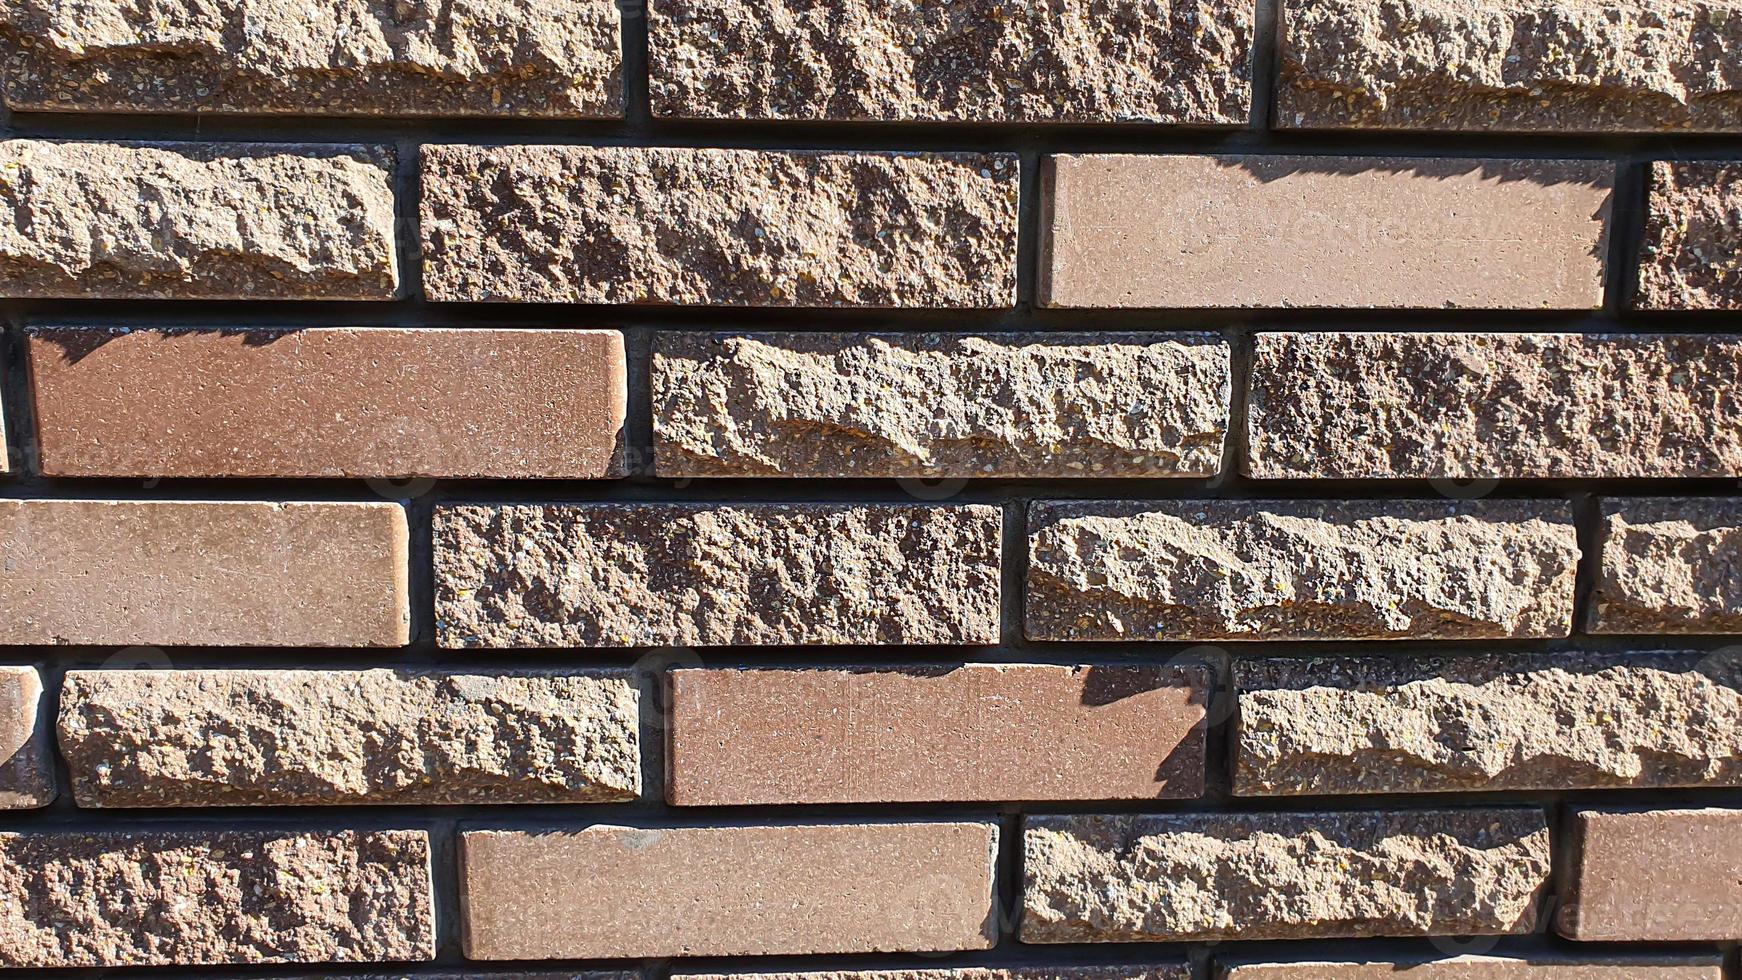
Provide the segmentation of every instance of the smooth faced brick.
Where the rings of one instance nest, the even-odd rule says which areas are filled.
[[[80,500],[0,500],[0,609],[0,644],[49,644],[375,647],[403,645],[409,641],[408,530],[403,506],[385,503],[291,503]]]
[[[1535,926],[1539,898],[1550,877],[1549,832],[1543,811],[1532,809],[1467,809],[1435,811],[1139,815],[1087,815],[1025,818],[1023,943],[1202,941],[1529,933]]]
[[[1240,659],[1232,667],[1238,707],[1234,741],[1233,793],[1244,796],[1708,786],[1742,786],[1742,666],[1735,658],[1697,653],[1555,654],[1510,655]]]
[[[990,948],[994,943],[993,876],[998,827],[989,823],[949,822],[715,827],[652,829],[599,825],[576,831],[471,831],[460,834],[461,927],[466,956],[475,960],[660,957],[869,952],[927,952]]]
[[[1054,666],[977,664],[946,668],[799,670],[684,669],[669,674],[668,801],[677,805],[1194,798],[1204,793],[1204,712],[1214,680],[1207,665]]]
[[[422,218],[425,292],[434,301],[821,307],[1003,308],[1015,305],[1018,168],[1015,155],[806,152],[658,147],[514,146],[427,146],[423,149]]]
[[[1742,476],[1742,335],[1706,335],[1433,333],[1267,333],[1256,336],[1249,403],[1246,474],[1263,479],[1701,478]]]
[[[109,670],[68,672],[62,686],[58,732],[77,802],[84,807],[612,802],[634,799],[640,788],[638,696],[629,672],[568,673],[548,672],[474,673],[374,670]]]
[[[1742,634],[1742,499],[1642,498],[1604,502],[1599,535],[1600,565],[1586,628],[1595,633]]]
[[[995,968],[971,967],[923,969],[862,970],[827,970],[786,973],[674,974],[673,980],[1190,980],[1192,973],[1188,963],[1175,964],[1114,966],[1062,966]]]
[[[1043,164],[1039,301],[1043,306],[1086,308],[1312,307],[1349,308],[1593,309],[1602,307],[1614,168],[1609,162],[1274,156],[1174,156],[1084,155],[1049,157]]]
[[[1195,501],[1034,503],[1030,510],[1026,610],[1026,635],[1035,640],[1268,640],[1447,639],[1557,637],[1570,634],[1579,549],[1570,507],[1555,501],[1446,502],[1424,501]]]
[[[1296,962],[1230,963],[1224,961],[1217,980],[1426,980],[1722,980],[1722,958],[1716,954],[1568,954],[1533,951],[1519,955],[1464,955],[1430,959],[1317,960]]]
[[[0,296],[98,298],[390,300],[398,287],[391,155],[381,148],[276,144],[128,144],[11,140],[0,142]]]
[[[1742,936],[1742,853],[1735,845],[1742,828],[1742,810],[1707,808],[1633,812],[1575,811],[1569,815],[1568,837],[1572,855],[1571,870],[1561,884],[1562,898],[1556,925],[1562,936],[1579,941],[1723,941]]]
[[[986,477],[1210,477],[1219,471],[1228,422],[1230,385],[1229,347],[1216,337],[1181,334],[963,334],[669,333],[660,336],[652,376],[657,472],[666,477],[742,476],[967,478]]]
[[[50,753],[47,725],[42,712],[43,687],[37,669],[26,666],[0,666],[0,810],[31,809],[46,806],[57,796],[55,769]]]
[[[181,966],[228,964],[383,962],[433,959],[435,943],[429,841],[424,831],[327,832],[113,832],[95,833],[0,833],[0,965],[15,968]]]
[[[649,20],[649,55],[653,109],[659,117],[887,121],[1038,122],[1134,122],[1245,126],[1250,112],[1254,6],[1251,0],[1203,0],[1158,4],[1124,0],[1076,0],[1046,5],[977,0],[940,4],[911,0],[794,0],[774,6],[747,0],[653,0]]]
[[[583,479],[620,475],[627,395],[622,334],[604,330],[301,329],[133,330],[122,328],[39,328],[29,331],[30,362],[42,471],[53,476]]]
[[[436,617],[440,643],[446,647],[566,647],[879,644],[989,644],[999,641],[1001,512],[986,505],[674,504],[443,506],[435,514]]]
[[[125,0],[3,0],[0,4],[0,57],[8,105],[15,109],[58,111],[294,114],[417,115],[621,116],[620,15],[612,0],[493,0],[486,4],[396,4],[381,0],[331,0],[311,6],[288,0],[171,0],[143,5]]]
[[[1653,163],[1650,169],[1648,202],[1634,305],[1647,310],[1742,310],[1742,161],[1720,162]],[[1742,43],[1742,11],[1731,16],[1738,39]],[[1736,117],[1742,130],[1742,98],[1737,99]]]
[[[1742,131],[1742,76],[1737,75],[1734,53],[1742,44],[1734,0],[1679,0],[1644,4],[1583,0],[1285,0],[1276,121],[1283,127],[1560,132]]]

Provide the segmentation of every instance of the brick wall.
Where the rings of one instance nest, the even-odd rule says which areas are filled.
[[[1742,937],[1742,78],[1739,0],[655,0],[618,7],[602,0],[0,0],[0,357],[7,446],[0,523],[0,968],[46,976],[576,978],[605,980],[1721,980]]]

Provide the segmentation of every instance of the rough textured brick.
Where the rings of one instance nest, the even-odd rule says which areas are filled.
[[[56,476],[590,478],[621,474],[626,388],[623,335],[605,330],[302,329],[132,330],[124,328],[44,328],[30,331],[30,361],[42,472]]]
[[[409,641],[408,532],[404,508],[388,503],[280,503],[77,500],[0,500],[0,609],[0,644],[399,646]]]
[[[1049,6],[984,0],[939,4],[910,0],[841,3],[828,0],[791,0],[773,5],[744,0],[654,0],[651,7],[649,53],[654,114],[698,118],[915,121],[1134,122],[1245,126],[1250,112],[1254,6],[1251,0],[1171,0],[1162,4],[1129,0],[1074,0]]]
[[[977,664],[950,668],[754,670],[676,670],[669,675],[668,800],[676,806],[803,803],[1195,798],[1204,792],[1204,719],[1213,677],[1207,665],[1066,666]]]
[[[730,974],[676,973],[673,980],[1191,980],[1191,967],[1184,962],[1157,965],[1095,966],[1051,965],[1040,967],[970,967],[919,969],[861,970],[823,970],[787,973],[742,973]]]
[[[581,504],[577,505],[457,506],[438,508],[435,518],[436,616],[441,645],[499,647],[852,644],[987,644],[998,642],[1001,514],[995,506],[840,505]]]
[[[387,300],[396,294],[395,219],[389,155],[383,149],[343,146],[316,147],[275,144],[113,144],[12,140],[0,142],[0,295],[16,297]]]
[[[1635,305],[1654,310],[1742,310],[1742,191],[1742,162],[1708,163],[1657,163],[1652,164]],[[1742,49],[1742,5],[1732,20]],[[1736,117],[1742,121],[1742,107]]]
[[[1595,633],[1742,633],[1742,499],[1656,498],[1606,501],[1598,538],[1601,561],[1586,628]]]
[[[1556,926],[1565,937],[1583,941],[1676,941],[1729,940],[1742,934],[1742,852],[1734,845],[1742,828],[1742,810],[1706,808],[1631,812],[1575,811],[1569,815],[1569,834],[1573,860],[1561,886],[1562,898]]]
[[[112,670],[68,672],[60,696],[59,741],[80,807],[354,804],[607,802],[634,799],[640,788],[638,699],[634,679],[626,670],[604,673],[452,673],[377,669],[353,671],[283,670]]]
[[[1233,791],[1246,796],[1742,785],[1742,665],[1732,658],[1693,653],[1557,654],[1437,657],[1286,658],[1236,661],[1233,670],[1238,702]]]
[[[1742,79],[1733,52],[1742,47],[1741,7],[1733,0],[1656,0],[1647,4],[1598,0],[1286,0],[1276,121],[1291,127],[1574,132],[1684,130],[1742,132]]]
[[[1274,156],[1167,156],[1085,155],[1048,157],[1043,164],[1039,301],[1043,306],[1091,308],[1293,307],[1594,309],[1602,307],[1614,165],[1603,161],[1496,160]]]
[[[1218,980],[1397,980],[1401,975],[1409,980],[1722,980],[1722,958],[1716,954],[1642,954],[1556,953],[1534,950],[1518,955],[1462,955],[1431,959],[1368,959],[1356,961],[1315,960],[1303,962],[1235,963],[1223,961]]]
[[[186,832],[0,833],[0,965],[17,968],[400,961],[433,959],[434,943],[429,842],[424,831],[333,832]]]
[[[35,668],[24,666],[0,666],[0,810],[30,809],[48,805],[57,795],[54,761],[50,757],[47,729],[41,710],[43,689],[40,677]]]
[[[1550,878],[1549,833],[1543,811],[1531,809],[1469,809],[1429,811],[1027,817],[1025,822],[1024,905],[1020,939],[1030,943],[1121,942],[1529,933],[1535,925],[1539,895]]]
[[[994,942],[993,875],[998,828],[988,822],[755,826],[653,829],[600,825],[576,831],[473,831],[460,835],[461,937],[468,957],[476,960],[837,953],[885,951],[919,952],[989,948]]]
[[[1260,478],[1563,478],[1686,478],[1742,475],[1742,344],[1740,336],[1433,333],[1275,333],[1256,336],[1248,419],[1248,475]]]
[[[1547,501],[1440,502],[1436,501],[1158,501],[1133,502],[1035,503],[1031,509],[1026,628],[1029,638],[1043,640],[1370,639],[1519,638],[1565,636],[1570,632],[1579,549],[1569,506]]]
[[[16,109],[163,112],[232,112],[305,114],[621,116],[619,12],[612,0],[493,0],[487,3],[391,3],[386,0],[332,0],[313,6],[285,0],[162,0],[144,5],[130,0],[3,0],[0,4],[0,39],[8,104]]]
[[[657,468],[661,476],[912,477],[1208,477],[1218,472],[1228,423],[1230,372],[1227,343],[1208,336],[1151,334],[724,334],[674,333],[661,335],[652,375]]]
[[[1018,167],[1014,155],[809,152],[651,147],[519,146],[427,146],[423,149],[422,220],[425,292],[436,301],[642,303],[793,307],[1009,307],[1015,304]]]

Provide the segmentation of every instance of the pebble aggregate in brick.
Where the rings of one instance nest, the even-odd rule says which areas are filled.
[[[1698,478],[1742,476],[1742,335],[1667,335],[1435,333],[1267,333],[1256,336],[1249,404],[1247,474],[1262,479]]]
[[[1562,936],[1582,942],[1655,942],[1728,941],[1742,934],[1742,856],[1734,844],[1742,830],[1742,810],[1715,808],[1610,811],[1577,808],[1567,815],[1568,870],[1562,877],[1556,927]]]
[[[72,671],[66,675],[61,696],[59,739],[80,807],[356,804],[613,802],[634,799],[640,788],[638,696],[629,673],[445,673],[374,669],[357,671],[239,670]]]
[[[1010,154],[920,154],[643,147],[431,146],[423,147],[421,218],[425,294],[435,301],[832,307],[1001,308],[1015,305],[1018,160]]]
[[[1570,506],[1552,501],[1437,502],[1433,501],[1223,501],[1041,502],[1030,507],[1026,634],[1036,640],[1396,639],[1565,637],[1570,631],[1579,551]]]
[[[1742,634],[1742,499],[1641,498],[1604,501],[1599,536],[1600,567],[1590,606],[1588,629],[1595,633]]]
[[[1557,654],[1379,657],[1241,659],[1232,666],[1238,701],[1232,792],[1246,796],[1742,785],[1742,664],[1734,658],[1697,653]]]
[[[422,830],[312,832],[217,831],[50,833],[0,833],[0,966],[19,968],[411,961],[433,959],[435,942],[429,840]]]
[[[1217,980],[1397,980],[1401,976],[1413,980],[1723,980],[1722,958],[1714,953],[1644,955],[1585,952],[1555,953],[1532,950],[1519,955],[1454,955],[1433,959],[1403,958],[1397,959],[1369,958],[1332,961],[1315,959],[1299,962],[1258,963],[1219,961]]]
[[[1042,5],[996,0],[962,0],[944,5],[913,0],[791,0],[774,5],[742,0],[653,0],[649,18],[652,107],[657,116],[746,119],[1013,122],[1136,122],[1244,126],[1250,113],[1254,6],[1251,0],[1078,0]]]
[[[613,0],[489,0],[485,2],[438,3],[431,0],[330,0],[314,5],[283,0],[82,0],[0,0],[0,57],[8,105],[15,109],[112,112],[219,112],[370,115],[621,116],[620,16]]]
[[[1148,815],[1086,815],[1025,818],[1023,943],[1129,942],[1327,938],[1342,937],[1518,934],[1532,931],[1550,870],[1548,826],[1541,810],[1510,808],[1431,811]]]
[[[657,468],[660,476],[907,477],[1209,477],[1219,471],[1228,422],[1231,371],[1227,344],[1206,335],[1128,334],[731,334],[671,333],[660,336],[652,373]]]
[[[0,143],[0,297],[389,300],[398,287],[390,154],[379,148],[280,144],[129,144],[8,140]]]
[[[565,647],[869,644],[991,644],[999,639],[1001,511],[986,505],[674,504],[443,506],[435,514],[436,617],[440,643],[446,647]]]
[[[1742,132],[1742,81],[1733,52],[1742,48],[1742,5],[1732,0],[1654,0],[1647,4],[1594,0],[1284,0],[1276,118],[1285,127],[1479,131],[1604,132],[1699,131]]]
[[[1648,202],[1640,258],[1635,306],[1649,310],[1742,310],[1742,161],[1724,162],[1654,162],[1650,168]],[[1737,50],[1742,50],[1742,6],[1732,21],[1738,34]],[[1738,99],[1738,119],[1742,121],[1742,98]]]
[[[0,811],[38,808],[48,805],[57,795],[55,768],[50,752],[47,725],[42,712],[43,685],[37,669],[25,666],[0,666]]]

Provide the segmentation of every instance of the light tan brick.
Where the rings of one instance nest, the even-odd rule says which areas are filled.
[[[1604,501],[1598,540],[1600,565],[1589,608],[1587,628],[1594,633],[1738,634],[1742,626],[1742,498],[1641,498]]]
[[[921,969],[857,970],[820,970],[788,973],[674,974],[673,980],[1191,980],[1192,972],[1189,964],[1182,962],[1157,965],[1091,966],[1054,965],[1029,967],[968,967]]]
[[[0,666],[0,810],[32,809],[47,806],[57,795],[55,768],[49,745],[47,720],[42,709],[43,686],[37,669],[26,666]]]
[[[1681,941],[1732,940],[1742,935],[1742,853],[1734,846],[1742,827],[1742,810],[1706,808],[1629,812],[1577,810],[1569,816],[1570,871],[1564,880],[1556,927],[1564,937],[1582,941]]]
[[[1218,980],[1397,980],[1401,977],[1410,980],[1722,980],[1722,958],[1714,953],[1668,954],[1631,953],[1609,954],[1556,953],[1533,950],[1519,955],[1461,955],[1430,959],[1415,958],[1234,963],[1222,960]]]
[[[1650,166],[1648,201],[1634,304],[1643,310],[1742,310],[1742,191],[1742,161],[1658,163]],[[1742,131],[1742,95],[1737,96],[1736,128]],[[1742,27],[1737,27],[1738,38],[1742,41]]]

